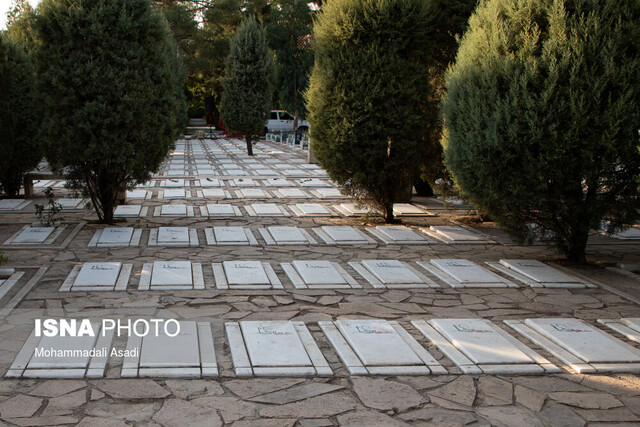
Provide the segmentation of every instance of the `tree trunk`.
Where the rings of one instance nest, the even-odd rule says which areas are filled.
[[[393,203],[386,203],[384,206],[384,214],[385,222],[388,223],[395,223],[395,220],[393,212]]]
[[[252,139],[251,135],[246,135],[245,138],[247,147],[247,151],[249,156],[253,156],[252,143]]]
[[[587,230],[581,230],[577,232],[573,232],[567,243],[566,250],[566,255],[569,260],[576,263],[581,264],[586,263],[586,248],[589,234]]]

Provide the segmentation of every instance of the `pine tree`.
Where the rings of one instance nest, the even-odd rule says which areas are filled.
[[[37,166],[42,157],[42,148],[37,134],[39,119],[36,100],[34,67],[30,56],[7,36],[0,33],[0,95],[0,151],[0,188],[7,196],[14,197],[18,195],[25,174]]]
[[[231,43],[230,53],[227,62],[223,84],[224,92],[221,104],[221,113],[225,127],[233,134],[244,134],[246,143],[248,155],[253,155],[252,144],[253,136],[258,135],[264,130],[265,118],[270,109],[273,90],[274,68],[272,56],[267,46],[265,31],[253,16],[245,19],[239,27],[235,36]]]
[[[147,181],[159,167],[173,145],[176,134],[183,124],[184,114],[183,71],[166,19],[148,0],[43,0],[37,9],[39,89],[45,110],[41,136],[46,141],[49,161],[57,168],[65,168],[69,180],[81,188],[91,199],[102,222],[111,223],[119,192],[138,183]]]
[[[306,95],[310,126],[311,148],[319,162],[327,171],[332,180],[343,186],[344,191],[362,203],[380,209],[389,223],[393,221],[393,203],[404,195],[418,173],[419,164],[424,158],[428,127],[433,109],[429,105],[429,59],[430,41],[428,35],[429,12],[427,3],[422,0],[346,0],[326,3],[314,27],[316,46],[316,60]]]
[[[455,64],[446,76],[447,95],[442,107],[446,129],[443,141],[446,163],[453,173],[457,184],[481,210],[487,213],[520,241],[531,240],[534,236],[532,228],[550,236],[571,261],[584,262],[589,232],[600,229],[603,219],[611,221],[611,232],[639,218],[640,151],[638,141],[640,116],[640,2],[611,0],[489,0],[478,8],[462,41]]]

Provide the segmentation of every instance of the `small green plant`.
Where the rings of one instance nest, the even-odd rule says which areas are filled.
[[[3,256],[3,254],[1,250],[0,253],[0,266],[4,265],[6,264],[8,260],[7,257]]]
[[[35,207],[36,215],[42,225],[46,227],[52,227],[56,225],[56,223],[64,221],[64,217],[58,216],[58,215],[62,209],[62,206],[54,200],[54,191],[50,187],[45,190],[45,195],[47,198],[47,204],[45,205],[36,204]]]

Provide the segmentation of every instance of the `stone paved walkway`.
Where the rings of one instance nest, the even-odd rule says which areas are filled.
[[[89,210],[65,213],[67,229],[51,249],[39,244],[32,248],[3,247],[10,266],[25,272],[17,287],[0,301],[0,308],[15,301],[12,312],[0,312],[0,375],[7,371],[33,328],[33,318],[68,317],[100,319],[108,316],[170,318],[211,323],[220,376],[212,379],[121,379],[123,358],[111,358],[103,379],[0,379],[0,419],[8,425],[163,426],[325,426],[468,425],[535,426],[630,425],[640,422],[640,377],[634,374],[573,374],[560,360],[504,325],[503,320],[548,317],[574,317],[596,327],[596,319],[640,317],[640,306],[625,296],[640,299],[639,280],[604,270],[615,262],[640,262],[640,245],[595,235],[589,247],[590,266],[578,268],[564,264],[554,251],[542,245],[518,246],[491,224],[472,225],[464,209],[443,209],[443,204],[428,198],[422,205],[439,216],[402,219],[405,225],[415,228],[462,222],[499,243],[482,245],[387,245],[380,243],[354,246],[308,245],[281,246],[265,245],[257,230],[272,225],[301,227],[306,230],[324,225],[349,225],[359,228],[380,224],[378,219],[345,218],[249,217],[210,220],[199,216],[184,218],[152,217],[132,218],[116,225],[143,228],[140,246],[119,248],[87,248],[95,232],[104,228]],[[589,289],[503,288],[453,289],[445,285],[438,289],[375,289],[358,276],[362,289],[295,289],[279,264],[296,260],[325,260],[346,263],[363,259],[394,259],[408,262],[423,261],[433,258],[465,258],[480,263],[506,258],[526,258],[557,262],[604,287]],[[436,318],[487,318],[564,369],[558,374],[535,376],[501,375],[466,375],[410,325],[411,320]],[[447,369],[448,375],[351,377],[316,322],[340,318],[375,318],[397,321]],[[305,322],[335,375],[325,378],[268,377],[262,378],[238,378],[235,374],[223,323],[250,320],[289,320]],[[206,289],[186,291],[137,291],[142,265],[158,260],[188,260],[202,264]],[[270,262],[285,288],[278,290],[216,290],[210,264],[227,260],[253,260]],[[76,264],[113,261],[133,264],[133,273],[126,292],[61,292],[57,291]],[[148,247],[148,230],[167,225],[192,227],[198,231],[199,247]],[[203,229],[213,226],[248,226],[261,243],[257,246],[207,246]],[[35,221],[33,203],[18,213],[0,212],[0,245],[24,226]],[[284,146],[259,143],[257,148],[280,150],[271,154],[288,159],[304,159],[300,152]],[[153,188],[153,199],[130,201],[153,209],[169,201],[156,199],[159,188]],[[16,295],[43,267],[49,268],[26,295]],[[200,206],[216,201],[190,198],[171,202]],[[82,221],[88,221],[66,245],[61,244]],[[224,201],[240,207],[254,201],[229,199]],[[308,203],[344,203],[336,200],[309,199]],[[124,348],[126,339],[118,336],[114,347]],[[42,191],[37,189],[35,203],[42,203]],[[271,199],[269,203],[283,203],[283,199]],[[60,196],[68,191],[55,189]],[[304,202],[285,200],[286,204]]]

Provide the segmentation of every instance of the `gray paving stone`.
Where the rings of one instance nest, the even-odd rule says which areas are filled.
[[[248,400],[261,403],[281,405],[306,399],[312,397],[336,391],[344,388],[344,386],[313,382],[308,382],[308,383],[296,385],[287,389],[261,395],[250,398]]]
[[[401,412],[417,407],[428,401],[423,395],[409,386],[392,380],[352,377],[352,382],[356,393],[365,406],[373,409],[386,411],[391,410]]]
[[[168,397],[171,393],[152,380],[142,379],[119,379],[117,380],[105,380],[93,381],[92,384],[100,390],[112,397],[116,399],[155,399]]]

